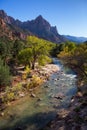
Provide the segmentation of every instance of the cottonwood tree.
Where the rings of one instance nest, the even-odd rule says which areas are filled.
[[[49,56],[49,53],[52,47],[52,43],[42,39],[38,38],[34,36],[28,36],[27,39],[27,48],[22,50],[19,52],[19,57],[18,55],[19,60],[21,63],[26,65],[27,63],[29,65],[31,69],[34,69],[35,67],[35,63],[38,62],[39,64],[40,58],[41,57],[44,59],[46,59],[46,56]]]

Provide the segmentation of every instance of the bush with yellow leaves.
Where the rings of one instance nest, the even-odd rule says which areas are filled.
[[[34,75],[31,80],[30,83],[27,84],[27,89],[34,88],[40,86],[43,82],[43,80],[39,77],[35,75]]]

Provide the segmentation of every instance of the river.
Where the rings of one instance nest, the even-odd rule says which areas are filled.
[[[55,118],[58,111],[62,109],[61,108],[67,109],[68,105],[69,106],[71,98],[75,94],[77,90],[76,83],[76,76],[74,72],[70,69],[66,67],[64,67],[58,59],[54,58],[53,57],[54,64],[58,65],[60,67],[60,71],[51,75],[49,79],[45,84],[40,87],[37,88],[34,93],[35,93],[36,97],[35,98],[31,97],[28,94],[27,96],[20,99],[9,106],[4,112],[4,116],[2,117],[0,117],[0,130],[17,130],[17,128],[19,128],[25,130],[38,130],[42,128],[51,120]]]

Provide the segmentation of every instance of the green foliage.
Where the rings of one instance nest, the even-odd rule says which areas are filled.
[[[16,96],[20,90],[21,92],[23,88],[21,83],[18,83],[18,84],[12,87],[11,90],[9,88],[10,91],[15,93]]]
[[[80,44],[82,45],[78,45],[78,46],[75,50],[72,56],[71,57],[71,62],[74,66],[78,68],[80,74],[85,80],[85,77],[87,81],[87,44]]]
[[[66,53],[66,56],[68,52],[68,54],[73,52],[75,50],[76,46],[77,45],[73,42],[67,41],[67,42],[59,44],[56,44],[53,48],[52,52],[52,56],[57,56],[59,53],[61,58],[64,54],[64,57]]]
[[[30,88],[34,88],[40,86],[43,82],[43,80],[39,77],[34,75],[31,80],[27,85],[27,90],[32,89]]]
[[[22,75],[22,79],[25,80],[30,77],[31,77],[31,71],[28,65],[25,67],[24,73]]]
[[[59,44],[54,44],[54,47],[52,48],[51,55],[56,57],[60,52],[64,50],[65,44],[63,43]]]
[[[51,63],[52,62],[51,58],[50,58],[47,56],[41,55],[38,60],[39,65],[43,66],[47,64],[47,63]]]
[[[7,41],[3,42],[5,41],[0,41],[0,52],[1,58],[5,61],[3,62],[8,63],[8,61],[12,56],[12,48],[13,44],[12,41]]]
[[[15,59],[17,63],[17,56],[20,50],[21,50],[26,47],[25,46],[25,45],[23,41],[19,40],[13,40],[15,41],[10,40],[6,37],[2,37],[4,38],[0,38],[0,54],[1,58],[5,61],[4,62],[8,64],[9,63],[11,62],[9,61],[15,61]]]
[[[73,42],[68,41],[65,43],[65,47],[63,48],[66,48],[67,46],[68,50],[68,51],[72,51],[75,50],[76,46],[77,45]]]
[[[20,63],[26,65],[24,66],[29,65],[30,66],[32,58],[32,52],[31,48],[28,48],[21,50],[18,55],[19,64]]]
[[[77,45],[72,42],[67,42],[69,43],[65,43],[65,49],[64,47],[63,51],[61,51],[58,55],[59,58],[63,59],[64,63],[73,68],[77,73],[80,80],[79,79],[80,83],[79,81],[80,84],[82,79],[83,85],[86,81],[87,83],[87,43],[79,44]]]
[[[71,42],[67,41],[67,42],[62,44],[61,47],[59,55],[58,53],[58,57],[64,58],[63,57],[65,58],[65,56],[71,55],[74,51],[76,48],[76,44],[73,42]]]
[[[11,93],[8,93],[6,97],[7,101],[11,101],[15,99],[15,96],[13,92],[9,92]]]
[[[0,98],[2,98],[2,102],[5,103],[7,103],[14,100],[18,97],[20,92],[24,91],[24,89],[21,83],[18,83],[17,85],[10,87],[11,86],[6,86],[4,95]]]
[[[3,59],[2,61],[0,57],[0,86],[4,86],[10,84],[11,76],[10,77],[9,67],[5,64],[3,63]]]
[[[27,47],[29,48],[24,49],[19,52],[18,58],[20,62],[21,63],[25,65],[29,65],[30,68],[34,69],[35,67],[35,63],[39,61],[38,60],[40,61],[41,57],[45,60],[47,55],[48,57],[52,47],[52,43],[42,39],[40,39],[34,36],[30,36],[28,37],[27,38]]]
[[[13,100],[14,96],[14,94],[15,93],[11,92],[11,88],[8,86],[6,86],[5,91],[5,93],[2,97],[2,102],[5,103],[9,102],[9,101]]]
[[[20,50],[21,51],[25,46],[24,42],[23,42],[19,40],[15,40],[13,44],[12,53],[13,53],[13,57],[16,58]]]
[[[7,103],[11,101],[15,100],[15,94],[12,92],[8,92],[10,93],[6,93],[2,98],[2,102],[4,103]]]

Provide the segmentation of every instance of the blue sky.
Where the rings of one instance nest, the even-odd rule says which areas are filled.
[[[38,15],[42,15],[52,26],[55,26],[56,24],[59,33],[68,35],[67,34],[75,36],[83,36],[87,37],[87,0],[0,0],[0,9],[6,10],[5,11],[6,13],[11,16],[22,21],[30,20],[35,19]]]

